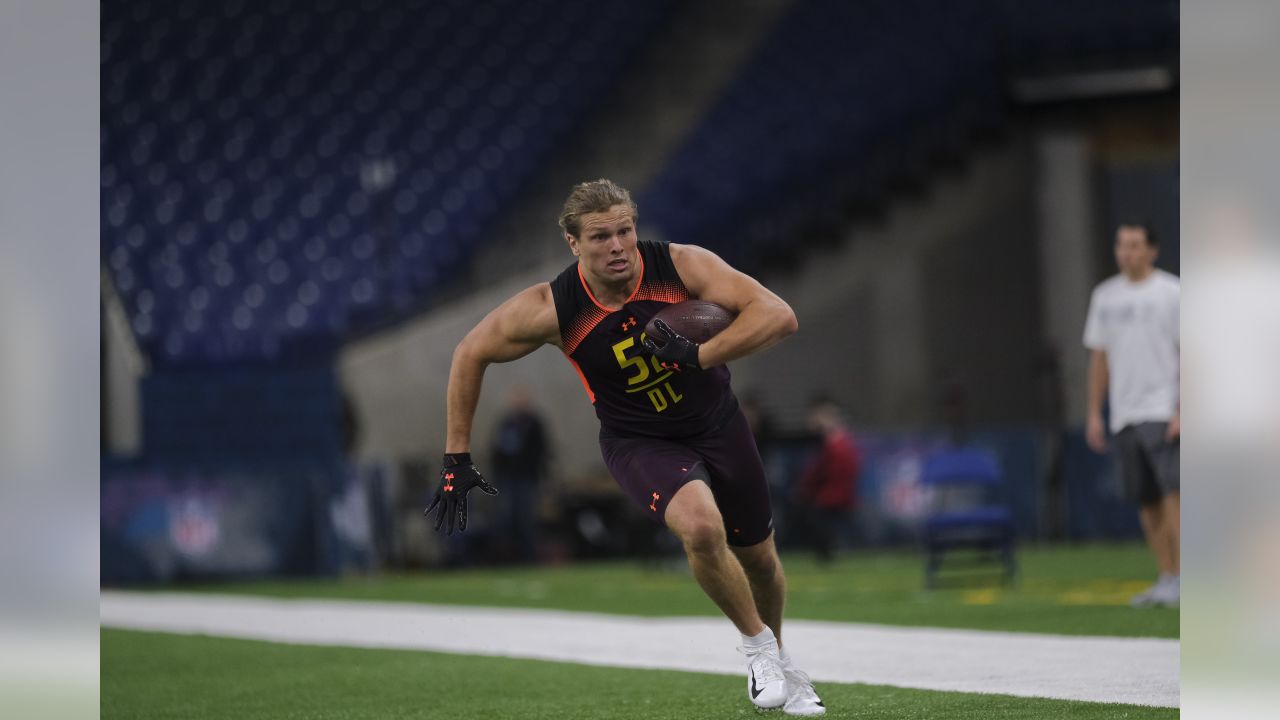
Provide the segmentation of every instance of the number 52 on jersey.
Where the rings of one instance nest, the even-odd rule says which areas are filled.
[[[643,332],[640,337],[641,342],[635,337],[629,337],[611,346],[616,359],[622,369],[633,372],[627,379],[627,393],[645,392],[656,412],[660,413],[682,400],[684,396],[676,392],[669,381],[674,371],[663,369],[657,358],[650,355],[647,362],[642,352],[631,356],[627,354],[629,350],[642,348]]]

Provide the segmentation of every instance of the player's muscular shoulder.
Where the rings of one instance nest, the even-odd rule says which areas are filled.
[[[543,343],[561,346],[561,337],[556,307],[550,283],[544,282],[530,288],[536,301],[533,303],[531,324]]]
[[[670,243],[669,249],[672,262],[686,287],[696,296],[706,283],[709,270],[707,266],[710,259],[715,258],[714,254],[698,246]]]
[[[713,252],[694,245],[680,245],[672,243],[670,247],[672,262],[683,283],[694,298],[711,301],[737,312],[754,297],[758,286],[752,279],[736,270]]]
[[[518,342],[561,345],[557,314],[550,284],[543,282],[525,289],[511,298],[499,308],[502,332],[510,339]]]
[[[531,287],[513,296],[492,311],[470,331],[459,346],[457,352],[480,363],[508,362],[523,357],[545,344],[559,345],[558,323],[549,287],[544,285]]]

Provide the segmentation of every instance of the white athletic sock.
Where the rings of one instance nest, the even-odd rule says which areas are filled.
[[[761,632],[754,636],[741,635],[744,647],[749,648],[757,648],[772,644],[776,645],[776,639],[771,629],[766,625]]]

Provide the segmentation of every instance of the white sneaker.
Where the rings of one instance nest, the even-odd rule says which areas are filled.
[[[1168,606],[1175,606],[1179,604],[1180,590],[1179,577],[1161,575],[1156,583],[1141,593],[1133,597],[1130,601],[1131,606],[1138,608],[1145,608],[1163,605]]]
[[[747,656],[748,672],[747,687],[749,696],[753,704],[762,709],[770,709],[782,706],[788,701],[787,684],[776,641],[759,647],[742,646],[738,649]]]
[[[1180,601],[1180,580],[1179,576],[1168,576],[1160,581],[1152,591],[1151,596],[1152,604],[1170,607],[1175,607],[1179,605]]]
[[[808,675],[787,662],[783,667],[784,675],[787,681],[788,697],[783,709],[786,715],[801,716],[816,716],[825,714],[826,710],[825,706],[816,693]]]
[[[1142,592],[1134,596],[1130,600],[1130,606],[1137,608],[1142,608],[1151,607],[1157,604],[1156,598],[1157,592],[1162,587],[1165,582],[1165,578],[1162,574],[1157,582]]]
[[[1132,597],[1129,602],[1132,607],[1139,608],[1144,608],[1154,606],[1153,596],[1157,588],[1157,585],[1152,585],[1142,592]]]

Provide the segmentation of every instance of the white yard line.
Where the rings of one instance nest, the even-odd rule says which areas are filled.
[[[713,618],[656,618],[553,611],[334,600],[289,600],[239,596],[105,591],[101,597],[101,624],[106,627],[255,639],[296,644],[408,649],[573,662],[605,666],[666,669],[744,675],[744,659],[733,650],[740,637],[726,620]],[[900,627],[788,619],[783,633],[794,659],[818,682],[865,683],[934,690],[973,692],[1172,707],[1179,707],[1179,644],[1178,640],[1070,636]]]

